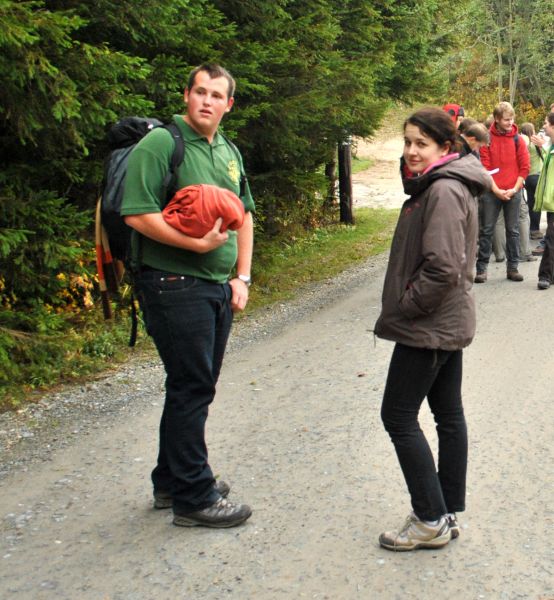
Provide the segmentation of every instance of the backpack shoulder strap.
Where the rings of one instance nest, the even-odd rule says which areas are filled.
[[[175,123],[171,122],[163,127],[170,133],[174,142],[174,148],[169,167],[163,182],[163,196],[162,201],[165,205],[175,193],[176,173],[179,166],[184,160],[185,156],[185,143],[181,133],[178,127]]]
[[[170,169],[174,172],[184,159],[185,151],[185,144],[180,130],[178,126],[173,122],[172,122],[164,126],[170,133],[175,142],[175,146],[170,165]]]

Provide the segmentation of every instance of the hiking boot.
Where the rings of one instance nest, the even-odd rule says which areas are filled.
[[[215,528],[224,528],[233,527],[239,525],[245,521],[250,517],[252,512],[249,506],[241,504],[234,504],[225,498],[222,497],[213,504],[203,509],[185,514],[174,514],[173,523],[178,526],[188,527],[199,526],[203,526]]]
[[[539,245],[532,251],[532,255],[535,256],[542,256],[544,252],[544,247],[540,245]]]
[[[539,230],[535,230],[537,231],[531,231],[530,234],[530,239],[537,240],[538,240],[542,239],[543,235],[541,231]]]
[[[382,533],[379,538],[379,543],[383,548],[394,551],[409,551],[421,548],[439,548],[448,544],[451,539],[451,531],[446,517],[442,516],[438,521],[438,525],[432,525],[421,520],[412,512],[408,517],[401,530]]]
[[[532,255],[531,253],[523,258],[523,261],[528,262],[534,262],[538,260],[538,258],[537,257]]]
[[[173,500],[170,493],[166,491],[155,490],[153,494],[154,498],[154,508],[159,509],[165,509],[172,508],[173,504]],[[223,498],[227,497],[230,491],[230,486],[224,481],[220,480],[216,480],[214,487],[215,489]]]
[[[523,281],[523,277],[519,272],[518,270],[507,271],[507,279],[511,280],[512,281],[519,282]]]
[[[479,272],[479,270],[476,274],[474,281],[476,283],[485,283],[487,280],[487,272]]]
[[[450,529],[451,535],[451,539],[455,539],[459,537],[460,533],[460,528],[458,523],[456,513],[447,513],[446,518]]]
[[[543,279],[539,279],[538,281],[537,288],[540,290],[544,290],[549,289],[550,285],[551,285],[549,280]]]

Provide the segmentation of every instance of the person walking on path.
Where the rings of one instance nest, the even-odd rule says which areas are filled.
[[[535,204],[534,209],[537,211],[547,210],[547,229],[544,241],[544,250],[539,267],[538,278],[538,289],[543,290],[548,289],[554,280],[554,146],[551,142],[546,154],[543,168],[540,175],[535,194]],[[554,112],[550,112],[547,116],[544,123],[544,130],[549,139],[554,143]],[[535,142],[540,143],[539,138]]]
[[[530,169],[530,158],[526,145],[519,135],[517,127],[514,123],[515,111],[508,102],[500,102],[493,111],[494,121],[489,130],[491,138],[490,145],[480,148],[481,162],[488,171],[498,170],[492,175],[495,185],[492,191],[484,193],[480,199],[480,221],[479,246],[475,283],[484,283],[487,279],[487,269],[491,253],[493,232],[500,212],[503,211],[506,233],[506,247],[507,279],[514,281],[523,281],[523,276],[518,272],[519,256],[519,217],[523,186]]]
[[[186,114],[173,116],[185,143],[185,157],[177,172],[178,188],[207,183],[230,191],[241,197],[246,213],[243,225],[237,231],[221,232],[221,217],[215,221],[212,229],[201,238],[191,237],[170,226],[163,218],[160,193],[173,151],[174,141],[165,128],[154,129],[137,145],[129,160],[122,211],[127,224],[140,233],[141,266],[135,284],[148,333],[152,336],[166,371],[166,396],[159,429],[159,456],[152,476],[155,508],[173,508],[175,525],[186,526],[232,527],[250,518],[251,510],[247,505],[231,503],[226,497],[230,490],[228,483],[216,480],[208,462],[205,427],[209,406],[213,400],[234,312],[243,310],[248,300],[253,241],[253,202],[244,174],[240,153],[218,132],[220,121],[232,108],[235,83],[230,74],[219,65],[204,64],[191,72],[184,95]],[[246,183],[241,191],[241,179]]]
[[[542,235],[540,228],[541,213],[533,210],[534,206],[535,194],[536,188],[544,160],[544,153],[541,145],[535,144],[531,141],[533,137],[537,138],[534,126],[531,122],[522,123],[521,130],[522,134],[525,134],[529,138],[528,148],[530,155],[530,171],[528,176],[525,181],[526,201],[528,206],[530,221],[530,238],[534,240],[541,239]]]
[[[411,196],[403,205],[392,243],[382,297],[382,310],[375,326],[375,335],[396,342],[389,367],[381,410],[382,421],[392,440],[410,494],[413,511],[399,530],[385,532],[378,538],[382,547],[395,551],[442,547],[460,534],[455,513],[465,509],[467,457],[467,433],[461,395],[462,369],[462,349],[472,342],[476,321],[473,294],[473,258],[476,253],[478,225],[476,195],[492,188],[492,179],[474,155],[459,156],[455,125],[445,112],[435,108],[423,108],[408,118],[404,125],[404,147],[401,172],[405,193]],[[438,473],[428,442],[418,422],[418,412],[426,396],[436,421],[439,440]]]

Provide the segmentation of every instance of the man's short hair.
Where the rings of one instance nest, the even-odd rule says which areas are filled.
[[[469,137],[474,138],[481,143],[488,144],[490,140],[489,132],[485,126],[481,123],[475,122],[465,131],[464,130],[463,135],[467,138]]]
[[[546,116],[546,120],[548,121],[551,126],[554,126],[554,111],[552,111]]]
[[[503,118],[506,114],[510,116],[515,116],[515,111],[513,107],[509,102],[503,101],[498,104],[493,111],[493,116],[495,120]]]
[[[228,99],[234,96],[236,84],[234,79],[228,71],[220,65],[211,63],[205,63],[193,69],[189,76],[187,84],[187,89],[190,91],[194,85],[196,75],[201,71],[205,71],[209,76],[212,79],[223,77],[228,81]]]

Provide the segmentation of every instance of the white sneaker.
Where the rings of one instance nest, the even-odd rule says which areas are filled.
[[[398,531],[385,532],[380,535],[379,542],[382,547],[394,551],[409,551],[421,548],[439,548],[448,544],[451,538],[451,531],[446,516],[442,516],[438,521],[437,525],[433,525],[421,520],[412,512],[407,518],[402,528]]]

